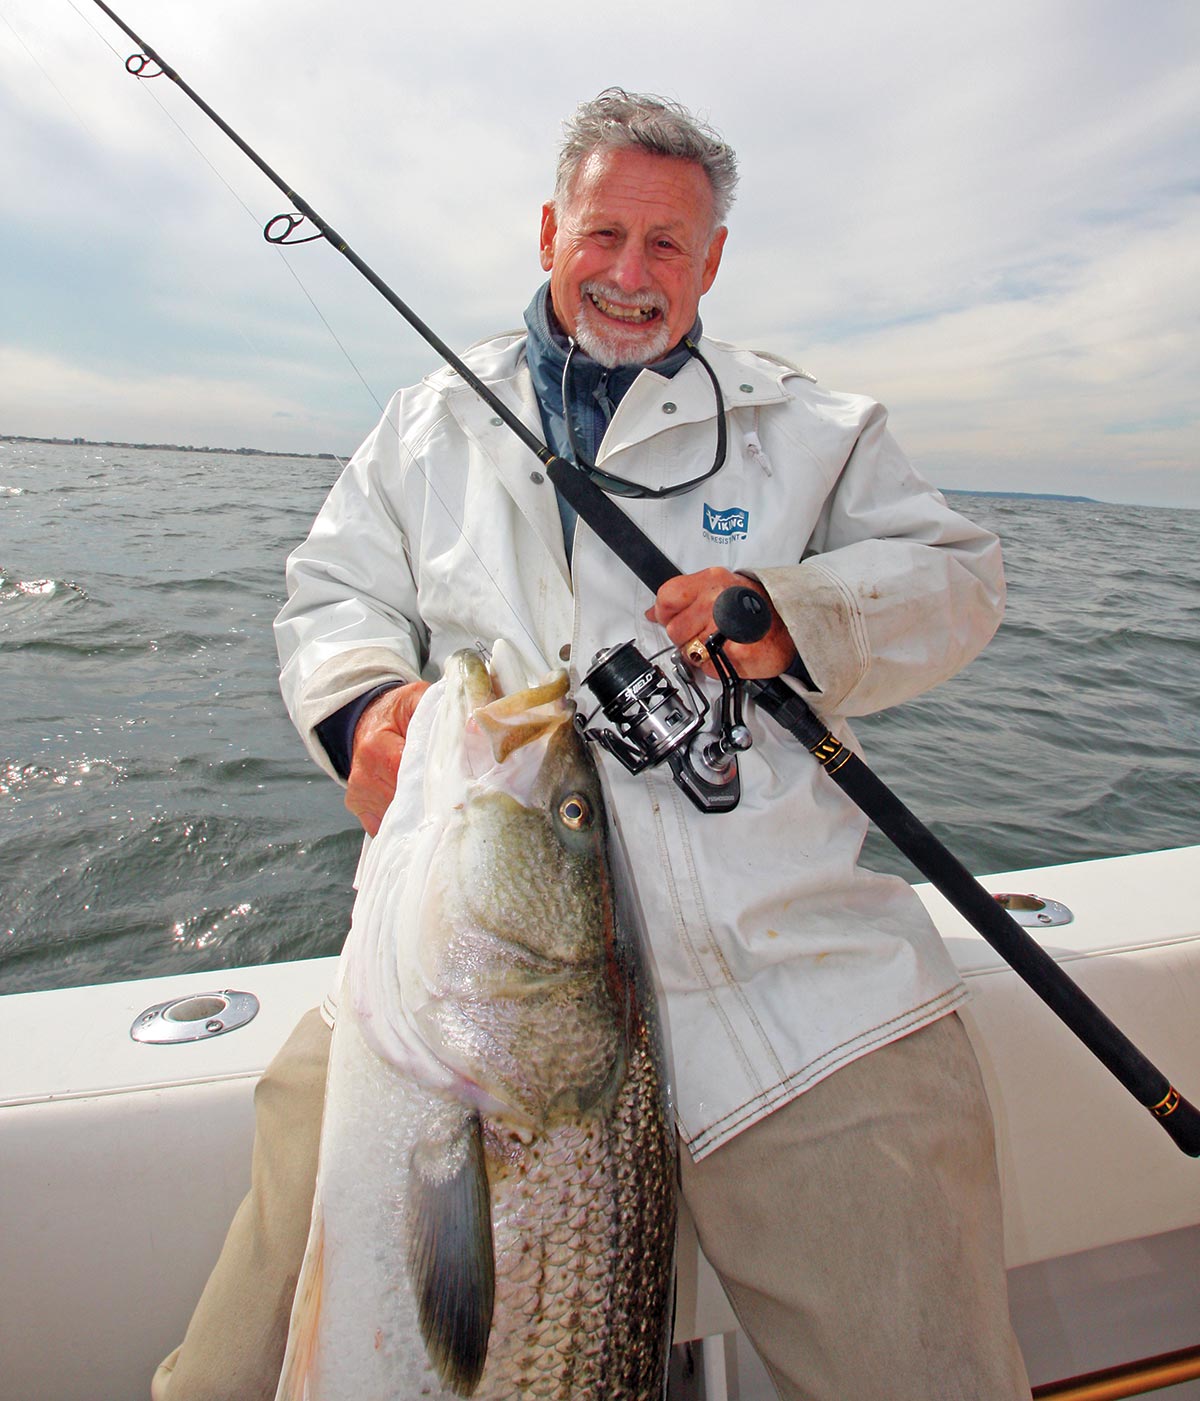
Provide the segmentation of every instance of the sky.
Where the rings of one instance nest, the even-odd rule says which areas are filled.
[[[536,239],[564,116],[609,84],[669,95],[706,117],[738,151],[742,180],[719,278],[700,308],[710,334],[792,358],[830,387],[870,394],[888,406],[894,431],[920,470],[942,488],[1080,494],[1116,502],[1200,508],[1200,6],[1193,0],[1018,0],[978,7],[951,0],[649,4],[614,0],[600,7],[459,0],[452,6],[359,0],[120,0],[112,7],[453,347],[514,327],[541,278]],[[0,0],[0,433],[348,454],[366,436],[391,392],[436,368],[437,356],[326,243],[275,250],[259,231],[288,202],[172,82],[131,78],[123,60],[137,48],[91,0]]]

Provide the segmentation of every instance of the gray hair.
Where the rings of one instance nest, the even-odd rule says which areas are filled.
[[[723,224],[733,201],[738,176],[736,155],[712,127],[699,121],[682,105],[652,94],[631,93],[613,86],[579,107],[564,124],[564,139],[559,151],[554,201],[560,209],[568,203],[578,171],[588,156],[599,150],[638,148],[654,154],[692,161],[702,166],[713,192],[714,227]]]

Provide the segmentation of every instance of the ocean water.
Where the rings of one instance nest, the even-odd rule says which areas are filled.
[[[331,460],[0,442],[0,993],[291,959],[336,952],[347,930],[359,836],[335,786],[311,765],[279,701],[271,621],[282,601],[284,555],[303,536],[339,469]],[[962,495],[953,504],[1000,533],[1011,587],[1007,619],[988,651],[959,677],[909,705],[855,723],[874,769],[975,873],[1200,843],[1200,512]],[[867,864],[918,878],[883,838],[871,835]]]

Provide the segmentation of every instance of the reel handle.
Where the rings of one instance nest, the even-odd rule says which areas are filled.
[[[727,640],[740,644],[751,644],[762,640],[770,629],[772,621],[771,609],[766,600],[755,590],[744,586],[731,586],[718,595],[713,607],[713,616],[717,629]]]

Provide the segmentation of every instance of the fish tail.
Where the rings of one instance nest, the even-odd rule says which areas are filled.
[[[276,1401],[306,1401],[316,1355],[324,1282],[324,1227],[323,1216],[318,1205],[314,1210],[311,1232],[297,1286],[291,1317],[286,1351]]]

